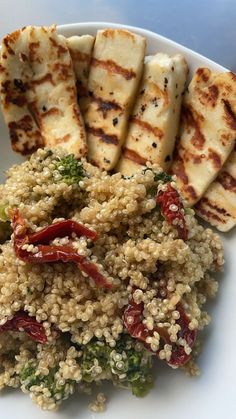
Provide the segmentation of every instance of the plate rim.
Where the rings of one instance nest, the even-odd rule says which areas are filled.
[[[101,21],[86,21],[84,22],[76,22],[58,25],[56,25],[59,33],[63,32],[62,33],[72,29],[80,28],[84,29],[89,26],[93,26],[98,30],[106,28],[120,28],[128,30],[133,31],[143,36],[152,37],[159,39],[165,43],[166,42],[174,48],[180,49],[187,54],[192,55],[197,59],[203,60],[207,62],[210,67],[217,67],[219,71],[225,72],[230,70],[220,64],[201,54],[177,42],[158,33],[142,27],[125,24],[113,22]]]

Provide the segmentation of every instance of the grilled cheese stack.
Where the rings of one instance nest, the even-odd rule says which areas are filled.
[[[123,29],[105,29],[97,32],[90,69],[88,87],[90,98],[90,102],[85,117],[88,142],[88,156],[91,162],[103,169],[109,170],[113,169],[119,158],[122,146],[126,136],[129,116],[136,94],[139,82],[142,75],[146,42],[144,38],[140,36]]]
[[[147,161],[158,164],[166,171],[171,163],[173,150],[178,129],[181,103],[188,69],[185,59],[179,54],[169,57],[167,54],[159,53],[153,56],[146,57],[145,62],[144,74],[135,105],[130,121],[127,138],[124,145],[122,155],[116,169],[125,175],[132,175],[145,165]]]
[[[236,148],[230,156],[216,180],[212,183],[200,201],[195,206],[196,213],[205,220],[214,226],[219,230],[223,232],[227,232],[236,225]]]
[[[182,111],[182,122],[180,130],[180,139],[176,147],[175,156],[171,170],[177,177],[177,184],[188,205],[192,206],[202,197],[214,179],[215,179],[222,168],[234,147],[236,136],[236,75],[230,72],[222,73],[212,73],[209,69],[203,68],[199,68],[196,72],[189,86],[184,99],[184,105]]]
[[[74,153],[77,158],[84,155],[87,150],[85,129],[77,102],[75,79],[71,58],[65,40],[57,34],[55,26],[49,27],[37,27],[29,26],[4,37],[2,46],[0,75],[1,83],[1,94],[3,114],[9,129],[13,149],[22,154],[28,154],[43,146],[55,147],[59,146],[64,148],[70,153]]]

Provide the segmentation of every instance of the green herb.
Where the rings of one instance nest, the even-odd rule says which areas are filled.
[[[133,394],[139,397],[146,395],[153,385],[153,382],[151,374],[152,364],[150,353],[140,344],[138,344],[139,348],[137,351],[137,341],[125,334],[122,334],[114,349],[104,342],[95,341],[89,343],[82,348],[83,355],[79,362],[81,366],[83,380],[90,383],[95,380],[107,378],[107,379],[111,378],[116,385],[130,388]],[[101,369],[100,374],[95,373],[98,366]]]
[[[63,385],[59,384],[56,378],[56,373],[59,369],[57,367],[51,368],[50,367],[48,375],[36,374],[37,368],[37,362],[33,360],[28,362],[28,363],[19,374],[20,381],[22,386],[24,390],[35,392],[32,388],[34,386],[40,386],[44,389],[48,389],[50,393],[50,397],[57,403],[59,400],[63,400],[69,396],[68,391],[68,385],[76,385],[75,381],[71,380],[65,380],[65,383]]]
[[[157,182],[162,181],[160,182],[166,183],[171,182],[172,178],[170,175],[164,172],[160,172],[162,173],[155,173],[154,178],[155,181]]]
[[[6,209],[9,208],[5,205],[1,205],[3,206],[0,206],[0,222],[4,222],[9,221],[9,217],[7,216]]]
[[[81,162],[77,160],[73,154],[70,154],[66,156],[58,159],[55,165],[55,170],[57,170],[60,174],[62,176],[62,180],[68,184],[78,184],[85,176],[85,172],[83,166]]]

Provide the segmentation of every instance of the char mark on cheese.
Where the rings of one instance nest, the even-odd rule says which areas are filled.
[[[217,86],[212,84],[212,85],[209,86],[207,90],[203,90],[199,88],[196,88],[196,90],[199,96],[199,99],[202,105],[205,106],[210,106],[215,107],[216,105],[219,94],[219,90]]]
[[[213,165],[214,166],[216,170],[220,170],[222,166],[221,158],[219,154],[215,151],[210,148],[209,147],[208,156],[211,161],[212,161]]]
[[[213,212],[205,208],[204,209],[202,205],[198,205],[196,204],[195,208],[197,209],[199,214],[204,217],[206,217],[207,220],[214,220],[220,223],[225,224],[226,222],[226,220],[222,217],[219,216]]]
[[[44,83],[47,82],[51,83],[53,86],[54,84],[53,80],[52,75],[51,73],[48,73],[46,74],[40,78],[36,79],[31,81],[32,85],[39,85]]]
[[[117,145],[119,144],[119,140],[117,136],[116,135],[106,134],[101,128],[97,128],[86,125],[87,132],[91,134],[96,137],[97,137],[105,143],[110,144]]]
[[[204,68],[198,68],[196,72],[196,74],[199,78],[200,79],[206,83],[207,83],[210,77],[210,73],[208,69]]]
[[[57,54],[58,58],[63,54],[67,53],[67,48],[60,44],[61,43],[56,42],[56,41],[53,37],[49,37],[49,39],[52,44],[54,48],[57,48]]]
[[[131,80],[131,79],[136,77],[136,73],[131,69],[128,69],[124,68],[113,61],[111,60],[100,60],[92,57],[91,64],[93,66],[102,68],[108,72],[121,75],[123,77],[127,80]]]
[[[222,101],[224,105],[224,117],[227,124],[232,130],[236,130],[236,116],[233,110],[229,101],[225,99],[222,99]]]
[[[136,152],[127,148],[126,147],[123,151],[123,157],[136,163],[140,165],[145,165],[147,161],[146,159],[141,156]]]
[[[20,134],[19,131],[22,131],[27,133],[29,137],[33,137],[33,140],[29,148],[29,144],[25,143],[23,144],[23,148],[24,149],[20,150],[23,155],[26,155],[33,152],[37,150],[38,147],[42,147],[44,146],[44,142],[39,130],[34,130],[33,124],[33,120],[30,115],[26,115],[16,122],[14,121],[9,122],[8,127],[13,149],[16,151],[19,151],[18,145],[19,143],[19,138]]]
[[[103,100],[102,98],[97,96],[92,93],[94,92],[89,92],[89,95],[91,99],[91,101],[97,103],[98,107],[97,109],[102,113],[104,118],[106,118],[107,114],[110,110],[118,111],[122,111],[123,110],[122,108],[115,100],[111,101],[107,100]]]
[[[76,62],[83,62],[90,63],[91,59],[91,58],[90,54],[85,53],[78,50],[72,49],[74,48],[69,48],[69,50],[72,60]]]
[[[205,138],[201,131],[199,121],[203,119],[202,115],[197,115],[196,112],[193,112],[190,106],[189,106],[184,105],[182,109],[182,115],[183,121],[187,126],[191,126],[194,130],[194,133],[191,139],[191,142],[195,148],[201,150],[203,147],[205,142]]]
[[[54,107],[50,108],[49,110],[47,110],[40,115],[43,117],[45,117],[53,115],[61,115],[62,113],[58,108]]]
[[[5,82],[2,82],[1,94],[5,95],[4,102],[4,106],[7,106],[11,103],[17,106],[21,107],[25,105],[27,101],[27,100],[24,94],[25,92],[28,88],[28,84],[24,83],[20,80],[16,79],[14,79],[14,88],[10,80],[6,80]]]
[[[41,61],[38,55],[38,51],[37,51],[40,46],[40,42],[38,41],[36,42],[30,42],[29,45],[29,60],[32,62],[38,62],[40,63]]]
[[[223,173],[222,171],[218,177],[217,181],[221,184],[223,188],[230,191],[231,192],[236,193],[236,179],[231,175],[227,172],[223,171]]]
[[[162,130],[161,129],[157,127],[153,127],[152,125],[145,121],[139,119],[133,116],[130,119],[130,121],[140,126],[140,127],[148,132],[150,132],[160,139],[161,138],[162,138],[164,134]]]

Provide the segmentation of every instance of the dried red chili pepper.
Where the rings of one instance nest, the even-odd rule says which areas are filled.
[[[168,183],[165,191],[159,191],[156,197],[156,201],[158,205],[160,205],[161,212],[164,217],[169,224],[177,228],[178,232],[180,238],[186,241],[188,238],[188,230],[186,226],[186,223],[184,215],[181,210],[184,208],[179,195],[177,191]],[[172,206],[173,205],[178,209],[173,211]],[[177,222],[177,224],[174,223]]]
[[[150,345],[146,341],[147,337],[152,335],[155,331],[159,333],[160,337],[160,342],[161,346],[156,353],[157,357],[161,349],[163,349],[164,345],[168,344],[172,346],[172,352],[170,360],[167,363],[172,366],[176,366],[177,367],[182,366],[190,359],[191,355],[186,354],[183,347],[177,344],[170,341],[169,335],[166,329],[159,327],[155,327],[151,332],[142,322],[142,315],[144,307],[143,303],[136,304],[132,299],[124,311],[123,319],[125,327],[131,336],[143,342],[145,346],[149,351],[153,352]],[[189,324],[189,320],[186,314],[183,309],[182,305],[179,303],[176,308],[180,314],[180,318],[175,322],[180,325],[181,329],[178,333],[178,338],[182,338],[186,340],[187,344],[192,348],[196,340],[197,333],[196,330],[190,330],[188,326]]]
[[[75,249],[71,246],[66,245],[60,246],[45,244],[57,237],[63,237],[74,233],[80,236],[83,235],[93,240],[97,240],[97,233],[78,223],[72,220],[67,220],[53,224],[35,233],[28,233],[25,223],[18,210],[15,210],[13,216],[14,246],[16,256],[26,262],[37,263],[47,263],[60,261],[65,262],[75,262],[81,270],[94,280],[96,284],[104,288],[110,289],[112,286],[99,271],[95,264],[86,259],[86,257],[77,253]],[[26,244],[33,244],[37,246],[37,252],[35,253],[28,252],[22,247]]]
[[[21,331],[22,329],[35,341],[43,344],[47,342],[47,337],[43,325],[36,321],[35,317],[31,317],[26,313],[22,311],[21,311],[17,313],[16,313],[14,317],[10,320],[7,321],[4,325],[0,326],[0,332],[9,331]]]
[[[78,236],[84,236],[91,239],[95,241],[98,237],[96,232],[73,220],[69,219],[54,223],[46,227],[35,233],[31,233],[29,236],[30,243],[34,244],[37,243],[47,243],[52,240],[56,237],[60,237],[71,236],[73,232]]]

